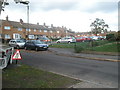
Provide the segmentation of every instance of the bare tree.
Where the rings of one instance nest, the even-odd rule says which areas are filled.
[[[102,32],[106,33],[107,32],[107,28],[109,28],[108,24],[105,24],[105,21],[102,19],[96,18],[96,20],[95,21],[91,23],[90,27],[93,27],[91,31],[91,32],[97,36],[97,34]]]

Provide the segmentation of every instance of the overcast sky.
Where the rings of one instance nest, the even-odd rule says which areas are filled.
[[[30,16],[29,21],[30,23],[35,24],[39,23],[39,24],[43,25],[44,22],[48,25],[50,26],[52,24],[57,27],[58,26],[62,27],[63,26],[67,28],[68,30],[69,28],[72,29],[74,31],[79,32],[83,32],[90,31],[91,29],[90,25],[95,19],[96,18],[104,19],[105,23],[109,25],[109,29],[107,30],[117,31],[118,29],[118,1],[120,0],[29,0],[30,2]],[[16,4],[15,5],[14,0],[8,0],[9,4],[10,2],[9,6],[6,6],[5,9],[0,18],[3,19],[8,15],[10,21],[19,21],[19,19],[23,19],[24,22],[27,22],[27,10],[26,5],[20,4]]]

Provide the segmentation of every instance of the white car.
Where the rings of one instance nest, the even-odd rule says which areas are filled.
[[[58,43],[72,43],[76,42],[76,39],[73,37],[64,37],[56,41]]]
[[[91,36],[92,40],[99,40],[99,37],[97,36],[92,36],[92,38]]]
[[[22,40],[16,39],[14,40],[15,39],[9,41],[9,46],[14,47],[18,49],[20,48],[24,48],[25,42]]]

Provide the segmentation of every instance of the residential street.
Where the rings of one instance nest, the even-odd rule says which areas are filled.
[[[89,87],[96,88],[113,88],[113,87],[117,88],[118,86],[118,62],[100,61],[95,60],[91,60],[80,58],[71,57],[67,56],[56,55],[55,53],[47,51],[37,51],[39,52],[29,50],[25,51],[26,50],[21,50],[22,60],[18,62],[20,63],[27,64],[38,68],[46,70],[52,72],[71,77],[76,78],[83,81],[85,83],[90,83],[86,85],[94,84],[95,85],[87,86],[81,86],[82,83],[77,85],[78,86],[73,86],[76,87],[80,88],[82,87],[91,88]]]

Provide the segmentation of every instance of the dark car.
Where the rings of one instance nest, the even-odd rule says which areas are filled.
[[[52,40],[51,40],[47,37],[45,36],[41,36],[37,38],[37,39],[46,43],[47,44],[51,44]]]
[[[26,50],[29,49],[33,49],[37,51],[40,50],[47,50],[48,48],[48,44],[46,44],[43,42],[39,40],[30,40],[26,42],[24,46],[24,47]]]

